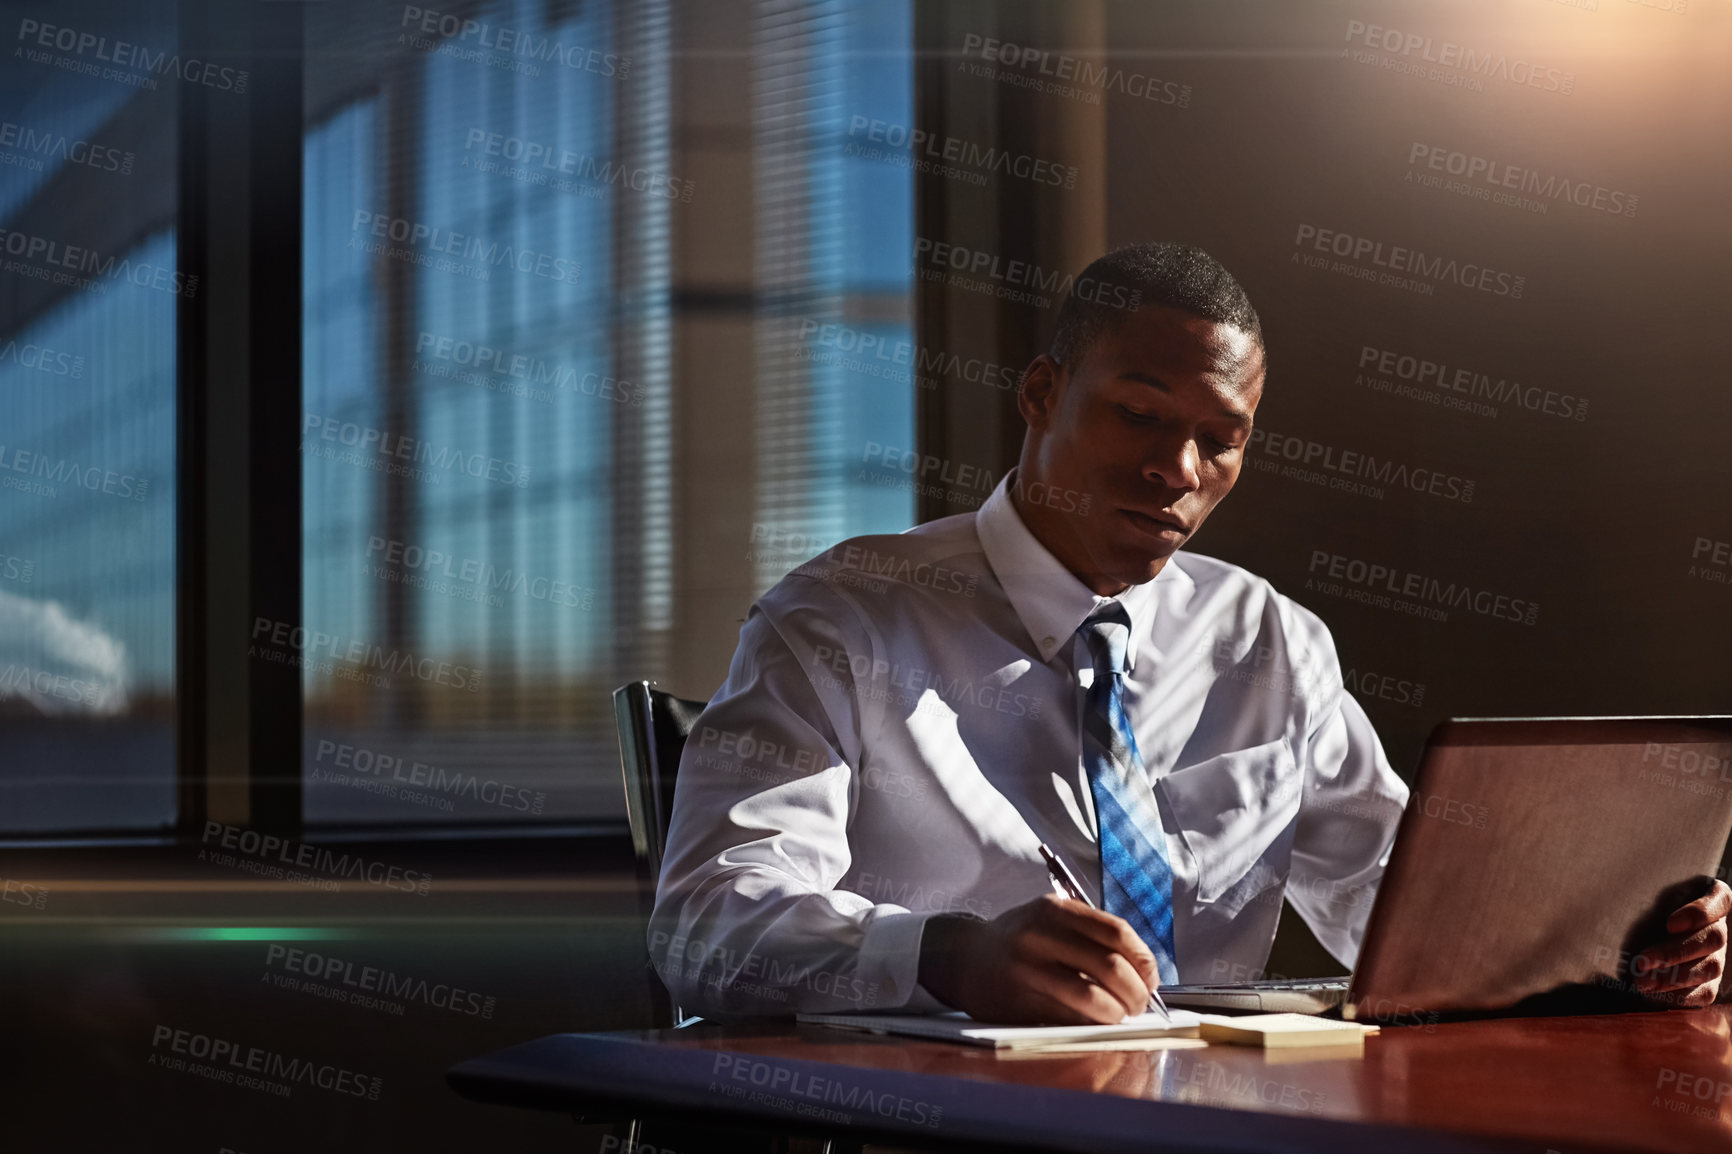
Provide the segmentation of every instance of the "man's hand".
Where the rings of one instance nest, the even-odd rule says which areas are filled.
[[[1726,962],[1728,938],[1727,915],[1732,909],[1732,889],[1717,879],[1706,894],[1677,908],[1669,915],[1664,927],[1667,936],[1645,947],[1630,961],[1635,990],[1679,1006],[1700,1007],[1715,1002]]]
[[[989,921],[938,914],[925,923],[918,978],[926,990],[945,1003],[984,1021],[1008,1023],[1110,1024],[1146,1010],[1158,972],[1153,954],[1124,920],[1079,902],[1048,895],[1020,905]]]

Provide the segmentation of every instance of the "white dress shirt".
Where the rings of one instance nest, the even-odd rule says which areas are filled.
[[[1091,792],[1081,756],[1080,716],[1093,665],[1077,627],[1103,602],[1031,535],[1009,496],[1013,470],[977,513],[948,517],[899,534],[853,538],[795,570],[752,606],[726,681],[697,721],[683,755],[649,943],[656,969],[683,1008],[711,1014],[939,1007],[916,979],[924,921],[947,910],[990,918],[1052,889],[1037,847],[1048,842],[1098,904],[1101,879]],[[1284,894],[1336,958],[1351,966],[1407,793],[1358,703],[1345,691],[1330,633],[1317,617],[1243,569],[1182,550],[1153,579],[1118,595],[1131,620],[1125,705],[1158,803],[1172,875],[1176,964],[1183,983],[1262,977]]]

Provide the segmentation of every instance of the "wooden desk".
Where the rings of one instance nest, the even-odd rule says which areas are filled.
[[[1732,1150],[1732,1006],[1712,1009],[1600,1016],[1487,1020],[1385,1029],[1358,1058],[1287,1060],[1238,1047],[1026,1057],[937,1043],[775,1024],[590,1035],[557,1035],[462,1064],[449,1074],[456,1090],[477,1100],[573,1111],[609,1105],[617,1113],[754,1120],[797,1130],[851,1133],[915,1144],[974,1142],[1115,1154],[1133,1149],[1445,1151]]]

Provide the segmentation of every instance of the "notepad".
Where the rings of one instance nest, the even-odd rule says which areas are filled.
[[[1323,1019],[1310,1015],[1290,1013],[1275,1013],[1232,1017],[1212,1014],[1202,1015],[1199,1033],[1205,1041],[1273,1049],[1308,1048],[1329,1046],[1362,1047],[1366,1036],[1377,1033],[1377,1028],[1357,1023]]]
[[[924,1015],[801,1014],[796,1019],[807,1024],[924,1038],[999,1049],[1032,1049],[1053,1045],[1067,1045],[1138,1038],[1197,1037],[1202,1018],[1192,1012],[1175,1010],[1165,1017],[1157,1013],[1145,1013],[1116,1024],[1071,1026],[1009,1026],[980,1022],[960,1012]]]
[[[1037,1045],[1018,1048],[1002,1048],[994,1051],[994,1056],[1000,1059],[1042,1059],[1076,1054],[1114,1052],[1144,1052],[1185,1049],[1206,1049],[1211,1044],[1199,1038],[1184,1036],[1161,1036],[1070,1042],[1041,1043]],[[1312,1052],[1295,1050],[1276,1053],[1308,1054]]]

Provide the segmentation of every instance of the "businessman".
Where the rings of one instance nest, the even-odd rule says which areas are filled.
[[[1028,429],[1019,461],[977,512],[840,544],[788,575],[751,608],[726,682],[700,717],[685,749],[649,943],[656,969],[682,1005],[711,1014],[952,1007],[1000,1021],[1109,1022],[1142,1009],[1155,985],[1256,976],[1264,968],[1284,897],[1343,965],[1353,965],[1407,791],[1342,677],[1330,633],[1316,616],[1243,569],[1181,549],[1235,484],[1265,381],[1265,347],[1257,313],[1225,268],[1197,248],[1154,243],[1118,249],[1093,263],[1071,285],[1049,350],[1026,367],[1018,399]],[[1721,884],[1678,910],[1637,963],[1642,987],[1700,1005],[1717,994],[1732,892]],[[1045,841],[1071,868],[1096,907],[1054,896],[1037,847]]]

